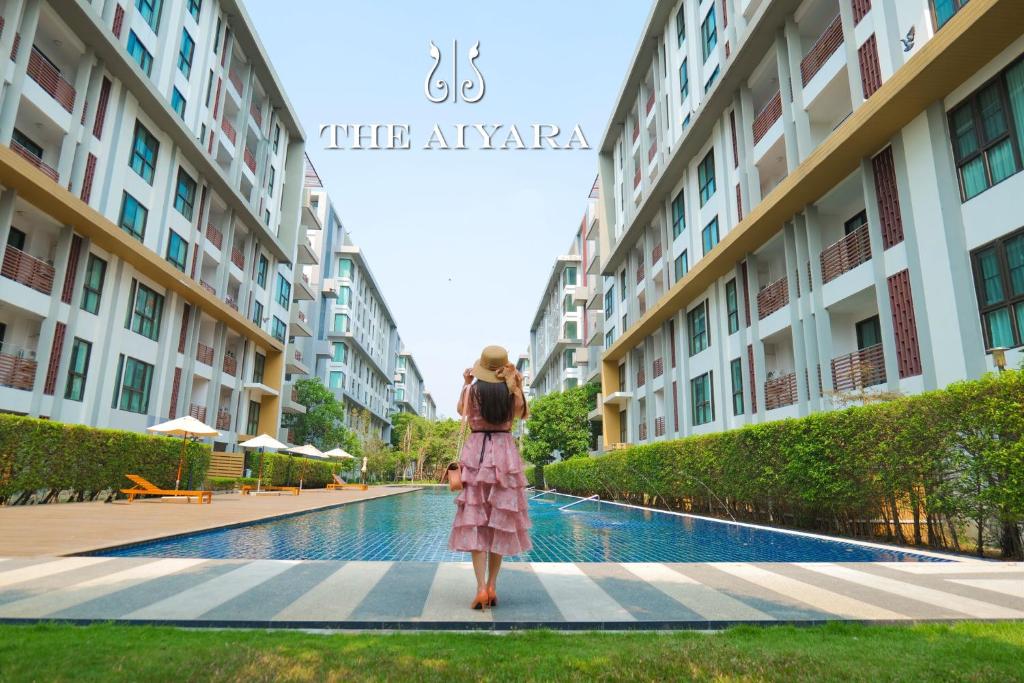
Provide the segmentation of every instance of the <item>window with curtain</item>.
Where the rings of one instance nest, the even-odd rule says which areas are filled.
[[[998,347],[1011,348],[1023,345],[1024,325],[1024,229],[1012,234],[973,252],[972,257],[976,289],[986,346],[990,348]]]
[[[673,200],[671,206],[673,225],[672,223],[673,239],[678,238],[685,228],[685,203],[683,191],[681,189]]]
[[[159,142],[141,122],[136,121],[130,158],[130,167],[149,184],[153,184],[156,162],[159,150]]]
[[[738,300],[736,279],[734,278],[726,283],[726,300],[728,328],[728,333],[733,334],[739,330]]]
[[[714,151],[712,148],[700,163],[698,167],[698,180],[700,196],[700,204],[702,208],[715,193],[716,189]]]
[[[714,420],[714,410],[712,394],[712,376],[709,372],[691,380],[691,400],[693,424],[697,426],[709,423]]]
[[[164,297],[143,284],[133,280],[133,295],[129,298],[132,303],[129,311],[127,328],[151,340],[158,341],[160,332]]]
[[[677,39],[677,45],[681,47],[685,41],[685,2],[681,4],[676,13],[675,19]]]
[[[687,313],[687,321],[689,336],[689,355],[693,356],[709,347],[710,341],[710,333],[708,325],[708,303],[706,300],[694,309]]]
[[[65,398],[74,401],[82,401],[83,399],[91,351],[91,343],[76,337],[73,343],[65,391]]]
[[[731,361],[730,366],[732,390],[733,416],[744,414],[743,382],[741,359],[738,358]]]
[[[941,28],[946,23],[961,9],[968,3],[968,0],[932,0],[932,6],[936,29]]]
[[[686,250],[684,250],[674,259],[674,277],[677,282],[683,278],[688,271],[688,255]]]
[[[713,48],[717,45],[717,28],[716,21],[715,8],[713,5],[702,23],[701,29],[702,45],[702,55],[705,62],[711,56]]]

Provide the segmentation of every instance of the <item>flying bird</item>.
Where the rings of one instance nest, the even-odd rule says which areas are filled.
[[[903,46],[904,52],[909,52],[914,46],[916,31],[916,27],[912,26],[908,32],[905,38],[901,38],[900,40]]]

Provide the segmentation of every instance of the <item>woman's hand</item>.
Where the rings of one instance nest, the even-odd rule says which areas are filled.
[[[474,378],[473,377],[471,367],[464,370],[463,376],[465,385],[468,385],[472,383]]]

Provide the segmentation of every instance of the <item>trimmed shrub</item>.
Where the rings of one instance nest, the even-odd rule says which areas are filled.
[[[0,501],[26,502],[33,493],[46,491],[42,501],[56,500],[61,492],[69,492],[74,500],[94,499],[101,493],[129,487],[131,483],[125,478],[125,474],[137,474],[164,488],[174,488],[182,442],[180,438],[153,436],[133,432],[104,429],[0,413]],[[182,473],[182,488],[199,487],[204,481],[210,458],[210,446],[189,441]]]
[[[351,471],[352,465],[322,461],[279,453],[263,452],[263,481],[276,486],[298,486],[301,477],[304,488],[322,488],[334,481],[332,475],[336,473],[340,475],[344,472]],[[259,473],[260,453],[247,453],[246,467],[250,467],[254,482]]]
[[[631,447],[595,458],[575,458],[543,467],[546,486],[581,496],[597,494],[623,500],[764,523],[921,544],[952,550],[998,545],[1004,557],[1022,559],[1021,528],[1024,517],[1024,372],[1009,371],[931,392],[885,402],[754,425],[731,431]]]

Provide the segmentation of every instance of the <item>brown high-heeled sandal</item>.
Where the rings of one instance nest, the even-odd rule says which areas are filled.
[[[494,587],[488,587],[487,591],[488,597],[489,606],[493,607],[497,606],[497,602],[496,591]]]
[[[486,589],[479,592],[478,593],[471,604],[471,609],[478,610],[482,610],[489,606],[489,597]]]

